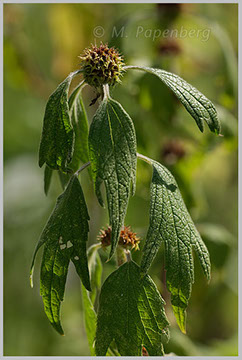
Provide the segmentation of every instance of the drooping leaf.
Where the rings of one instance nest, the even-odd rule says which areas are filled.
[[[32,278],[35,259],[37,252],[43,244],[44,248],[41,267],[40,286],[40,292],[42,296],[47,317],[55,329],[61,334],[63,333],[60,321],[60,305],[64,295],[65,285],[69,262],[70,260],[74,263],[76,270],[82,281],[85,287],[89,290],[91,289],[90,284],[86,250],[86,245],[89,229],[88,222],[89,218],[85,201],[81,186],[77,177],[74,174],[65,190],[58,198],[55,207],[42,233],[34,253],[31,269],[31,280]]]
[[[161,81],[171,89],[187,110],[195,120],[201,132],[203,132],[204,128],[203,121],[206,121],[211,131],[217,133],[215,134],[220,134],[221,129],[220,127],[220,123],[217,116],[217,112],[212,102],[208,99],[200,92],[194,87],[188,83],[183,79],[177,75],[160,69],[146,67],[136,66],[126,66],[125,69],[133,69],[142,70],[157,76]]]
[[[168,332],[167,327],[169,324],[164,311],[164,302],[155,285],[151,278],[147,274],[141,279],[139,266],[132,261],[124,264],[111,274],[106,280],[101,289],[100,299],[98,313],[95,349],[97,356],[105,356],[108,348],[113,339],[121,356],[141,356],[142,346],[146,348],[150,356],[159,356],[163,355],[163,347],[162,343],[168,339]]]
[[[44,190],[46,197],[48,194],[49,188],[51,183],[52,173],[53,172],[52,169],[49,168],[47,164],[45,167],[44,178]]]
[[[189,214],[182,198],[176,182],[171,173],[163,166],[157,162],[142,156],[146,161],[151,163],[153,167],[153,172],[151,188],[150,222],[141,262],[141,269],[143,273],[147,272],[163,241],[165,248],[165,255],[166,279],[167,287],[171,295],[171,300],[174,312],[180,329],[185,333],[186,310],[191,293],[191,288],[194,281],[194,269],[192,251],[193,248],[198,256],[205,276],[210,279],[210,263],[209,254]]]
[[[46,106],[43,127],[39,153],[39,166],[41,167],[45,163],[52,169],[61,169],[65,171],[68,164],[71,161],[73,149],[73,129],[70,120],[68,101],[68,91],[72,78],[80,72],[77,71],[70,74],[56,89],[49,98]]]
[[[75,136],[74,150],[73,153],[72,160],[69,166],[74,171],[78,170],[81,162],[86,163],[88,162],[88,122],[86,113],[80,92],[81,87],[79,86],[74,90],[69,99],[69,103],[71,118],[71,122],[74,130]]]
[[[91,167],[96,194],[101,205],[103,204],[100,188],[101,183],[104,182],[106,190],[110,224],[112,228],[110,259],[114,252],[119,238],[120,230],[123,225],[130,194],[130,186],[132,183],[133,194],[135,190],[136,160],[136,139],[134,127],[131,119],[119,103],[109,98],[103,100],[96,113],[90,126],[89,139],[89,155],[91,163]]]

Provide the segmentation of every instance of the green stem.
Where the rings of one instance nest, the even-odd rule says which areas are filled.
[[[103,99],[110,99],[109,88],[108,84],[104,84],[106,85],[103,85]]]
[[[130,250],[127,250],[125,251],[127,263],[128,262],[132,261],[132,256]]]

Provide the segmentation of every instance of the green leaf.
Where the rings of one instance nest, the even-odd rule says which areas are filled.
[[[45,168],[44,177],[44,190],[46,197],[48,194],[49,188],[51,183],[52,173],[53,173],[52,169],[50,169],[46,164]]]
[[[97,317],[93,304],[95,299],[96,290],[100,288],[101,284],[102,266],[101,260],[98,251],[101,245],[97,244],[92,246],[88,250],[88,260],[89,270],[91,277],[91,283],[92,291],[88,292],[82,284],[82,293],[84,312],[85,323],[85,327],[89,345],[91,355],[95,357],[94,342],[96,333],[96,329]],[[115,355],[118,356],[117,352],[114,347],[110,343],[110,350],[108,350],[107,355],[111,356]]]
[[[71,121],[74,131],[75,135],[75,139],[73,155],[72,160],[69,166],[71,168],[76,172],[79,168],[81,162],[86,163],[89,161],[88,154],[88,122],[86,113],[80,92],[82,86],[78,86],[71,95],[69,99],[69,104],[71,117]]]
[[[96,313],[93,306],[97,290],[101,285],[102,265],[100,257],[98,253],[98,249],[100,248],[100,244],[95,244],[88,249],[88,263],[89,271],[91,279],[91,285],[92,291],[88,292],[82,285],[82,294],[84,310],[85,326],[87,336],[91,355],[95,357],[94,343],[96,331],[96,322],[97,318]]]
[[[95,356],[94,343],[96,331],[96,326],[97,316],[93,306],[93,304],[89,296],[88,292],[82,284],[82,294],[84,310],[85,326],[87,336],[90,350],[91,356]]]
[[[31,280],[33,275],[33,271],[36,254],[42,245],[45,245],[42,259],[40,281],[40,292],[43,299],[46,315],[53,326],[61,335],[63,332],[60,321],[60,305],[64,295],[65,285],[69,262],[70,260],[74,263],[76,270],[82,281],[85,287],[89,290],[91,289],[90,284],[86,250],[86,245],[89,229],[88,222],[89,218],[85,201],[81,187],[78,178],[74,174],[65,190],[58,198],[55,207],[42,233],[34,253],[31,269]]]
[[[85,327],[89,345],[90,352],[91,356],[95,356],[95,351],[94,344],[96,333],[97,316],[93,306],[93,304],[90,298],[90,293],[86,290],[84,286],[82,284],[82,289],[83,303],[84,309]],[[111,343],[107,352],[107,356],[119,356],[119,355],[113,343]]]
[[[91,279],[91,286],[92,290],[90,294],[90,297],[93,304],[95,301],[96,296],[98,289],[99,291],[101,287],[102,271],[102,264],[101,259],[99,255],[98,250],[99,249],[101,245],[100,244],[96,244],[92,246],[88,249],[87,257],[88,255],[88,263],[89,271]]]
[[[46,106],[41,140],[39,152],[39,166],[41,167],[45,163],[52,169],[60,169],[65,170],[72,157],[73,147],[73,129],[70,120],[68,101],[68,91],[72,78],[80,72],[77,71],[70,74],[56,89],[49,98]]]
[[[84,286],[82,284],[82,292],[84,311],[85,327],[89,345],[90,352],[91,356],[95,356],[94,341],[95,341],[96,333],[97,316],[93,306],[93,304],[90,298],[90,293],[86,290]],[[111,343],[107,352],[107,356],[119,356],[119,355],[113,343]]]
[[[141,156],[144,160],[153,165],[153,172],[151,188],[150,222],[142,257],[141,264],[141,269],[143,273],[147,272],[162,242],[164,242],[165,248],[166,281],[168,290],[171,294],[171,300],[174,312],[180,329],[185,332],[186,310],[191,293],[191,288],[194,281],[194,269],[192,251],[192,247],[197,254],[206,277],[210,280],[210,263],[209,254],[189,214],[182,198],[176,182],[173,176],[167,169],[157,162],[145,157]]]
[[[119,238],[120,230],[123,225],[127,209],[128,202],[130,194],[130,186],[132,183],[133,194],[135,190],[136,162],[137,162],[136,153],[136,138],[135,131],[132,120],[119,103],[109,98],[102,101],[94,117],[90,127],[89,138],[89,155],[91,163],[91,167],[96,194],[101,205],[103,206],[103,202],[100,189],[101,182],[104,182],[106,190],[110,224],[112,228],[110,259],[114,252]]]
[[[163,348],[162,343],[168,340],[168,331],[167,327],[169,324],[164,311],[164,301],[151,278],[147,275],[141,278],[139,266],[132,261],[124,264],[111,274],[106,280],[101,289],[100,300],[98,312],[97,327],[95,350],[97,356],[105,356],[108,348],[112,341],[114,339],[121,356],[141,356],[142,346],[146,348],[150,356],[159,356],[163,355]]]
[[[220,127],[220,123],[217,116],[217,112],[212,102],[208,99],[200,92],[194,87],[188,83],[183,79],[177,75],[160,69],[151,68],[147,67],[135,66],[126,66],[125,69],[133,69],[142,70],[157,76],[161,81],[171,89],[187,110],[195,120],[201,132],[203,132],[204,128],[203,121],[206,121],[211,131],[217,133],[215,134],[220,134],[221,129]]]

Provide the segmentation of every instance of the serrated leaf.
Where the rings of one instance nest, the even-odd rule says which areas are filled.
[[[128,202],[130,194],[130,186],[132,183],[133,194],[135,190],[136,162],[136,138],[134,126],[132,120],[119,103],[109,98],[102,101],[94,117],[90,127],[89,138],[89,155],[91,163],[91,167],[96,194],[101,205],[103,204],[100,188],[101,183],[104,182],[106,191],[110,222],[112,229],[110,259],[114,252],[119,238],[120,230],[123,225],[127,209]]]
[[[221,129],[219,120],[218,120],[216,108],[214,107],[213,103],[194,87],[188,83],[183,79],[177,75],[163,70],[154,68],[137,66],[126,66],[125,69],[133,69],[142,70],[157,76],[161,81],[171,89],[187,110],[195,120],[201,132],[203,132],[204,128],[203,121],[206,121],[211,131],[217,133],[215,134],[220,134]]]
[[[164,311],[164,301],[151,278],[147,275],[141,279],[139,266],[132,261],[124,264],[111,274],[106,280],[101,289],[100,299],[98,313],[95,349],[97,356],[105,356],[108,348],[113,339],[121,356],[141,356],[142,346],[146,348],[150,356],[159,356],[163,355],[163,348],[162,343],[168,339],[168,332],[167,327],[169,324]]]
[[[53,173],[52,169],[50,169],[46,164],[45,168],[44,177],[44,190],[46,197],[48,194],[48,192],[50,187],[52,176],[52,171]]]
[[[69,104],[71,116],[71,122],[74,130],[75,136],[74,150],[73,153],[72,160],[69,166],[74,171],[78,170],[81,162],[86,163],[89,161],[88,154],[88,122],[86,112],[83,103],[82,98],[80,93],[81,87],[78,86],[77,89],[74,90],[69,99]]]
[[[98,250],[101,246],[98,244],[92,246],[88,250],[88,262],[89,270],[91,278],[91,283],[92,291],[88,292],[82,284],[82,292],[84,312],[85,323],[85,327],[89,345],[91,355],[95,357],[94,343],[96,332],[97,316],[93,306],[97,289],[99,289],[101,285],[102,265]],[[119,355],[116,350],[112,343],[110,345],[110,349],[107,353],[107,356]]]
[[[86,250],[86,245],[89,229],[88,222],[89,218],[85,201],[81,186],[77,177],[74,174],[65,190],[58,198],[55,207],[42,233],[34,253],[31,269],[31,277],[32,279],[35,259],[37,253],[41,246],[45,245],[42,259],[40,281],[40,292],[42,296],[47,317],[55,329],[62,335],[63,332],[60,321],[60,305],[64,295],[65,285],[69,262],[71,259],[74,264],[77,272],[86,288],[90,290],[90,284]]]
[[[77,71],[70,74],[56,89],[49,98],[46,106],[43,127],[39,153],[39,166],[41,167],[45,163],[52,169],[61,169],[65,171],[68,164],[71,161],[73,149],[73,129],[70,120],[68,101],[68,91],[72,78],[80,72]]]
[[[150,222],[142,257],[141,263],[141,267],[143,274],[147,272],[163,241],[165,248],[165,255],[166,279],[167,287],[171,295],[171,300],[174,312],[180,329],[185,332],[186,310],[191,293],[191,288],[194,281],[194,269],[192,251],[193,248],[198,256],[204,273],[209,280],[210,276],[210,263],[209,254],[187,210],[175,180],[171,173],[163,166],[157,162],[145,157],[153,166],[153,172],[151,188]]]

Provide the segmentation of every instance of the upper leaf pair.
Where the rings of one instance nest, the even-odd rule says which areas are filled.
[[[123,223],[127,207],[130,190],[130,180],[134,190],[135,186],[136,158],[136,145],[135,132],[132,121],[129,116],[117,102],[107,97],[102,102],[95,115],[90,128],[89,141],[89,148],[91,165],[95,184],[96,193],[100,203],[103,204],[99,188],[102,181],[104,181],[107,193],[107,198],[110,222],[112,229],[111,249],[110,258],[114,252],[118,240],[121,227]],[[209,100],[195,88],[178,76],[162,70],[145,67],[131,66],[126,66],[125,69],[139,69],[153,74],[159,77],[175,94],[181,101],[187,110],[194,118],[200,130],[204,131],[203,121],[206,121],[211,131],[219,134],[221,129],[216,110],[211,101]]]
[[[106,188],[110,223],[112,227],[111,251],[110,258],[113,254],[118,241],[120,230],[124,222],[130,191],[130,184],[132,184],[134,194],[135,188],[136,162],[136,139],[134,127],[132,121],[120,104],[113,100],[109,96],[105,96],[96,113],[90,128],[89,139],[89,154],[96,193],[100,204],[103,205],[100,189],[103,180]],[[87,146],[87,138],[88,130],[86,116],[84,116],[84,121],[79,122],[75,120],[84,113],[82,103],[73,101],[79,90],[73,92],[68,102],[68,91],[71,80],[79,71],[71,74],[62,82],[51,96],[47,104],[39,155],[40,167],[45,162],[51,168],[66,171],[68,163],[75,171],[79,160],[88,161]],[[134,66],[126,66],[125,69],[137,69],[146,71],[157,76],[173,91],[196,121],[199,128],[203,132],[203,120],[205,120],[212,131],[219,133],[220,127],[216,111],[212,103],[196,89],[179,77],[163,70]],[[73,148],[73,126],[76,136],[73,159],[71,163]],[[50,180],[50,171],[46,171],[47,191]]]

